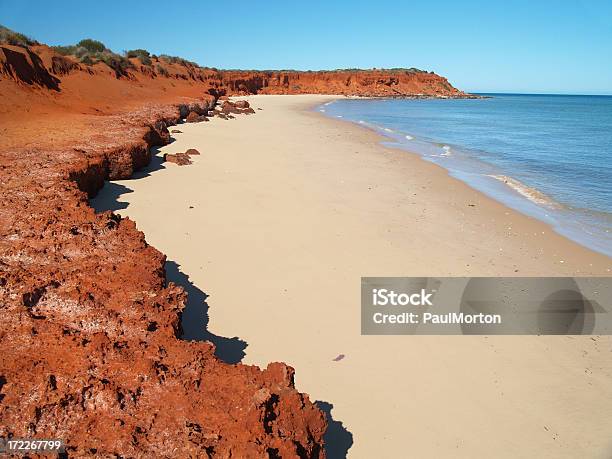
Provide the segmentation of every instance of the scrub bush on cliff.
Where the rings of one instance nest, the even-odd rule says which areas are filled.
[[[158,74],[164,76],[164,77],[168,77],[169,75],[169,73],[166,68],[165,68],[161,65],[159,64],[160,63],[156,64],[156,70]]]
[[[99,62],[102,62],[115,71],[116,77],[127,76],[127,70],[133,67],[129,60],[125,57],[115,53],[106,47],[102,42],[91,39],[83,39],[75,45],[63,46],[56,46],[52,48],[60,54],[73,56],[79,59],[82,64],[89,65],[93,65]]]
[[[146,66],[150,66],[152,63],[151,57],[150,53],[146,50],[142,49],[135,49],[133,50],[129,50],[125,52],[127,58],[138,58],[141,62],[142,64]]]
[[[177,64],[187,67],[194,67],[199,68],[200,66],[196,63],[176,56],[172,56],[163,54],[159,56],[159,59],[168,62],[168,63]]]
[[[16,32],[4,26],[0,25],[0,43],[4,43],[15,46],[20,46],[25,47],[39,44],[38,42],[32,39],[21,33]]]
[[[107,50],[107,49],[103,43],[99,41],[91,39],[83,39],[77,43],[77,47],[85,48],[88,52],[93,53],[101,53]]]

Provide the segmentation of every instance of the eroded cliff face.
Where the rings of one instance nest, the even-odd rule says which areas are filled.
[[[456,97],[464,95],[438,75],[411,71],[266,72],[221,72],[184,63],[158,62],[148,66],[132,58],[133,68],[120,73],[102,63],[89,66],[59,55],[44,45],[25,48],[0,44],[0,327],[0,436],[66,439],[70,456],[187,457],[324,457],[325,417],[293,384],[293,368],[274,362],[265,369],[219,361],[212,343],[181,341],[180,319],[186,296],[182,288],[166,281],[165,256],[148,244],[133,222],[108,212],[96,214],[87,202],[109,179],[128,178],[151,160],[149,147],[169,142],[168,126],[191,114],[192,121],[202,121],[220,95],[247,94],[323,93],[372,96],[409,96],[421,94]],[[219,114],[227,119],[249,108],[226,105]]]
[[[400,70],[349,70],[306,72],[257,72],[227,71],[219,73],[220,86],[228,88],[228,94],[327,94],[370,97],[404,97],[425,96],[448,97],[470,97],[453,87],[446,79],[435,74],[416,70]]]
[[[201,83],[228,95],[263,94],[325,94],[380,97],[434,96],[439,97],[469,97],[469,95],[453,87],[446,79],[436,74],[415,69],[392,69],[317,71],[221,71],[214,69],[198,67],[186,62],[180,63],[154,58],[150,65],[145,65],[137,58],[129,59],[132,68],[119,72],[102,63],[87,66],[70,56],[60,56],[50,48],[40,45],[27,49],[3,44],[0,50],[0,74],[29,83],[36,83],[59,90],[60,77],[80,75],[81,80],[90,76],[99,75],[109,78],[133,80],[170,80]],[[69,87],[72,83],[69,79],[62,82]],[[25,71],[29,64],[32,70]]]
[[[32,148],[3,150],[0,155],[0,180],[3,198],[0,204],[0,382],[0,437],[65,438],[70,456],[187,457],[325,457],[322,448],[326,422],[321,412],[293,386],[293,369],[282,363],[271,363],[264,371],[254,366],[225,364],[216,358],[212,343],[180,341],[180,318],[186,296],[182,288],[165,282],[164,255],[149,245],[132,221],[107,212],[96,215],[86,199],[95,194],[107,178],[126,178],[150,160],[149,147],[166,143],[169,138],[167,126],[178,121],[179,107],[151,105],[125,115],[103,117],[72,147],[49,149]],[[206,108],[211,102],[210,95],[199,103]]]

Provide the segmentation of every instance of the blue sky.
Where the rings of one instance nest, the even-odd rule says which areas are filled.
[[[589,0],[426,1],[351,0],[294,2],[288,1],[149,1],[18,1],[0,0],[0,23],[48,44],[72,44],[85,37],[97,38],[116,51],[144,47],[153,53],[179,55],[204,65],[223,68],[286,69],[314,69],[392,67],[417,67],[444,75],[456,86],[467,91],[489,91],[612,94],[612,0]]]

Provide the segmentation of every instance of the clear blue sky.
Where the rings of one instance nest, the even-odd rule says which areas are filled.
[[[468,91],[491,91],[612,94],[612,0],[487,0],[391,1],[387,0],[269,1],[131,1],[18,1],[0,0],[0,23],[48,44],[72,44],[85,37],[99,39],[115,51],[144,47],[153,53],[179,55],[207,66],[222,68],[283,69],[307,69],[415,67],[436,72],[447,77],[455,86]]]

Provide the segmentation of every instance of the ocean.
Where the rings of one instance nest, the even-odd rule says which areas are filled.
[[[535,95],[521,94],[482,94],[491,97],[484,99],[341,99],[316,108],[329,116],[346,119],[375,130],[388,138],[388,145],[415,153],[447,169],[451,175],[512,208],[550,224],[557,232],[596,251],[612,256],[612,96]]]

